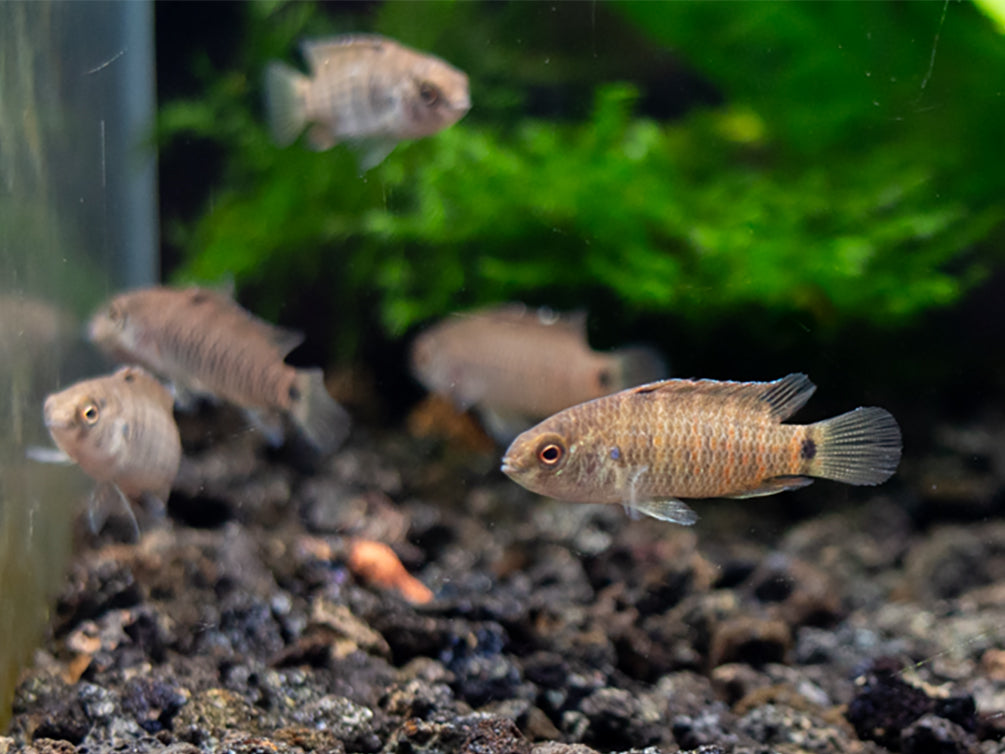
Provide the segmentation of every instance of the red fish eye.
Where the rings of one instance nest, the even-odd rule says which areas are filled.
[[[561,460],[564,454],[563,448],[554,442],[550,442],[541,447],[538,452],[538,457],[541,462],[548,466],[554,466]]]
[[[99,411],[97,407],[94,403],[89,403],[80,409],[80,415],[84,422],[89,425],[93,425],[98,421],[99,415]]]
[[[425,105],[430,106],[435,105],[440,96],[439,90],[432,83],[424,82],[420,85],[419,92],[420,97]]]

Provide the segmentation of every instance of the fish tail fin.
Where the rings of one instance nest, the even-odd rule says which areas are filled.
[[[612,391],[619,390],[663,379],[668,375],[668,369],[666,361],[658,351],[648,346],[630,346],[611,352],[614,359],[616,374],[611,386]]]
[[[348,436],[350,421],[349,415],[330,395],[325,387],[321,368],[298,370],[294,380],[295,396],[290,407],[291,417],[303,434],[320,453],[327,454],[336,450]]]
[[[900,460],[902,447],[901,431],[894,417],[884,409],[875,407],[856,408],[839,416],[810,425],[804,457],[812,453],[806,472],[810,475],[856,485],[877,485],[889,479],[896,470]]]
[[[286,147],[293,143],[306,125],[307,120],[306,91],[309,81],[307,77],[286,64],[274,61],[267,66],[264,80],[266,117],[273,140],[281,147]]]

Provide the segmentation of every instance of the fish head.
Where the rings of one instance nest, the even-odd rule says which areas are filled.
[[[116,458],[124,446],[124,438],[117,417],[121,414],[119,401],[107,389],[101,378],[82,382],[47,397],[42,408],[46,426],[57,446],[92,476],[98,479],[107,478],[102,471],[112,469]]]
[[[418,138],[433,134],[457,122],[467,113],[471,106],[468,76],[444,61],[434,58],[429,58],[412,72],[405,95],[407,119],[403,135],[407,138]]]
[[[87,333],[88,339],[102,350],[112,355],[128,350],[127,346],[129,330],[128,299],[121,295],[114,298],[95,313],[88,322]]]
[[[518,435],[503,456],[501,470],[514,481],[533,492],[561,499],[575,499],[581,486],[580,458],[577,458],[580,440],[573,425],[566,418],[566,412],[561,412]]]

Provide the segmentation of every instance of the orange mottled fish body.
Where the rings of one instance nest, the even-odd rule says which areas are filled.
[[[173,397],[163,385],[141,368],[132,366],[122,368],[110,375],[79,382],[46,398],[43,410],[46,425],[56,445],[97,482],[114,484],[127,498],[135,501],[149,495],[165,502],[178,469],[181,455],[180,437],[172,413]]]
[[[710,380],[670,380],[644,385],[578,405],[556,414],[517,437],[505,454],[502,470],[527,489],[560,499],[594,503],[623,503],[656,517],[692,524],[696,517],[680,499],[759,496],[807,485],[813,476],[857,484],[879,484],[893,474],[901,456],[900,430],[890,413],[878,408],[860,408],[829,420],[807,425],[781,424],[805,403],[816,388],[805,375],[794,374],[771,383],[722,382]]]
[[[308,125],[308,145],[315,150],[325,150],[345,140],[365,144],[364,169],[377,165],[399,140],[429,136],[453,124],[467,112],[471,105],[467,75],[436,56],[412,49],[392,39],[377,35],[356,34],[303,42],[302,51],[312,73],[309,77],[282,63],[272,62],[265,72],[266,108],[273,139],[281,146],[289,145]]]
[[[411,348],[411,371],[427,389],[450,399],[460,410],[475,407],[484,415],[494,416],[501,436],[511,440],[517,431],[506,434],[504,425],[517,425],[520,431],[539,419],[571,406],[646,380],[656,379],[665,375],[665,367],[659,356],[648,348],[636,347],[605,353],[592,350],[587,342],[585,317],[581,314],[559,315],[549,310],[532,310],[521,304],[508,304],[451,316],[418,335]]]
[[[320,450],[333,450],[344,438],[348,428],[348,417],[326,392],[320,370],[299,370],[285,363],[284,358],[302,339],[301,334],[274,326],[252,315],[222,292],[201,288],[174,288],[158,286],[119,294],[90,319],[89,338],[116,360],[140,364],[184,390],[225,400],[246,410],[268,416],[272,411],[289,415]]]

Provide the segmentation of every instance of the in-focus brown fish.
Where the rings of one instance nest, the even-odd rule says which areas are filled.
[[[348,434],[349,416],[327,393],[321,369],[296,369],[283,361],[285,357],[302,339],[301,334],[273,326],[253,316],[222,292],[199,288],[152,287],[120,294],[93,316],[89,325],[89,338],[115,359],[139,364],[173,383],[177,389],[226,400],[240,407],[264,430],[274,445],[282,441],[282,428],[275,423],[280,413],[288,415],[311,443],[324,454],[337,448]]]
[[[531,310],[521,304],[509,304],[450,317],[420,334],[413,343],[411,353],[412,373],[429,391],[448,397],[462,411],[475,406],[492,434],[501,441],[508,441],[535,421],[565,408],[633,385],[663,377],[667,373],[664,362],[653,350],[645,347],[632,347],[606,353],[591,351],[586,338],[585,314],[557,315],[549,310]]]
[[[139,367],[127,366],[107,376],[82,381],[46,398],[43,411],[45,423],[56,445],[84,471],[98,482],[113,485],[128,499],[135,501],[151,496],[162,503],[166,501],[178,469],[181,453],[179,434],[172,412],[173,399],[169,391],[156,379]]]
[[[813,476],[858,485],[877,485],[895,473],[901,454],[901,433],[895,420],[884,408],[859,408],[836,417],[808,425],[781,424],[807,401],[816,388],[805,374],[792,374],[773,382],[722,382],[710,380],[667,380],[637,387],[561,411],[516,438],[503,457],[502,471],[529,490],[558,499],[590,503],[621,503],[657,518],[687,525],[694,523],[698,517],[680,498],[742,498],[768,495],[810,484]]]
[[[267,67],[265,79],[267,117],[274,140],[281,146],[288,146],[310,124],[307,139],[310,148],[321,151],[344,141],[352,142],[362,149],[361,167],[366,170],[380,163],[399,141],[431,135],[457,122],[470,108],[468,76],[437,57],[411,49],[391,39],[376,35],[347,35],[302,43],[302,51],[312,73],[309,77],[282,63],[274,62]]]

